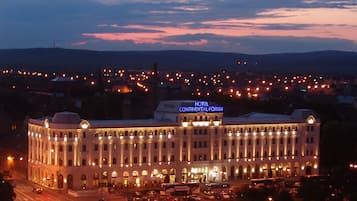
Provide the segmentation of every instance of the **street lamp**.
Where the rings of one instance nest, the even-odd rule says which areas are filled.
[[[9,169],[11,169],[13,167],[14,163],[14,157],[12,156],[8,156],[7,159],[7,164]]]

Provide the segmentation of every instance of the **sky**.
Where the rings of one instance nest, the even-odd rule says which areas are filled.
[[[239,0],[0,0],[0,49],[19,48],[58,47],[62,48],[100,50],[123,51],[158,50],[192,50],[218,52],[227,52],[257,54],[330,50],[357,51],[357,0]]]

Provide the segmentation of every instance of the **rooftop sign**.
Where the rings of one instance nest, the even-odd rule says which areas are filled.
[[[179,107],[179,112],[182,113],[186,113],[203,112],[223,112],[223,107],[221,106],[217,106],[209,105],[208,101],[196,101],[195,100],[194,105],[188,106],[183,106]]]

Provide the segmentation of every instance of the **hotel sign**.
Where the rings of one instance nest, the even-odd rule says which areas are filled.
[[[223,107],[221,106],[217,106],[209,105],[208,101],[195,101],[193,105],[187,106],[183,106],[179,107],[179,112],[182,113],[186,113],[203,112],[223,112]]]

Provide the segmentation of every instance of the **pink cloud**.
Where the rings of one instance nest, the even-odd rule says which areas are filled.
[[[100,33],[83,33],[82,35],[88,37],[92,37],[103,40],[114,41],[131,41],[136,44],[147,44],[184,45],[188,45],[195,46],[204,45],[208,43],[207,39],[202,39],[194,41],[169,41],[165,38],[174,38],[178,36],[190,35],[207,34],[229,37],[261,36],[266,37],[304,37],[327,38],[332,38],[343,39],[353,41],[357,41],[357,11],[357,7],[343,8],[345,9],[333,8],[299,8],[293,9],[283,8],[267,10],[258,13],[258,17],[242,19],[228,19],[204,21],[200,23],[206,26],[203,28],[196,28],[192,26],[192,22],[183,23],[178,26],[165,26],[143,25],[137,24],[121,26],[114,24],[103,24],[97,26],[109,26],[113,28],[121,28],[130,30],[147,30],[148,32],[142,32],[134,31],[130,32]],[[270,27],[288,25],[287,28],[279,29],[269,28]],[[300,28],[293,28],[296,26]]]
[[[70,45],[75,46],[83,46],[89,43],[86,41],[77,41],[79,42],[75,42]]]

